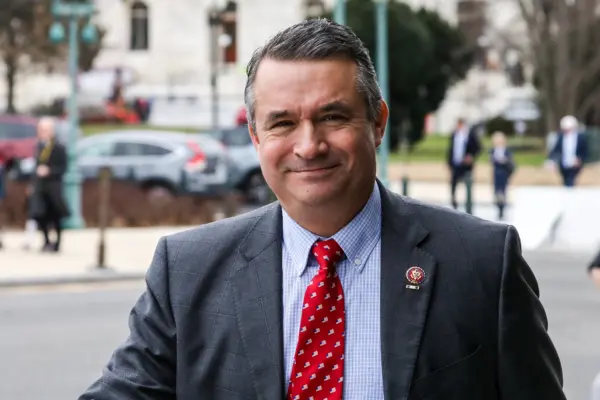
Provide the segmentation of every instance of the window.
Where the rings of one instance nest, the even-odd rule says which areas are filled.
[[[149,10],[147,5],[140,1],[135,1],[131,7],[131,20],[130,31],[131,41],[130,46],[131,50],[148,50],[149,46]]]
[[[94,143],[84,147],[79,150],[79,156],[84,158],[87,157],[107,157],[112,156],[113,144],[108,142],[101,142],[99,143]]]
[[[0,123],[0,140],[9,140],[22,139],[35,138],[37,134],[36,126],[31,124],[15,123]]]
[[[228,147],[239,147],[248,146],[252,143],[250,135],[247,128],[238,128],[225,131],[222,140],[223,144]]]
[[[118,142],[115,146],[114,156],[131,156],[135,157],[144,156],[161,156],[170,153],[170,151],[164,147],[150,144],[131,142]]]

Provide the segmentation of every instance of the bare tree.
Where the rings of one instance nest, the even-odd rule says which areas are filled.
[[[529,38],[529,48],[535,69],[539,87],[541,104],[544,110],[547,129],[556,129],[559,118],[566,114],[572,114],[587,120],[599,110],[600,96],[600,0],[516,0],[522,17],[526,24]]]
[[[15,90],[18,74],[29,68],[36,66],[41,66],[49,69],[54,67],[66,58],[66,45],[56,45],[49,40],[48,34],[54,19],[51,13],[52,0],[0,0],[0,61],[5,63],[5,81],[7,85],[7,113],[15,113]],[[95,58],[101,49],[101,40],[93,44],[81,44],[80,49],[80,67],[84,70],[90,69]],[[104,35],[104,30],[99,29],[101,39]]]

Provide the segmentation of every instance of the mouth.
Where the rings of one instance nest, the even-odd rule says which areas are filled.
[[[316,168],[310,168],[293,171],[296,173],[304,173],[308,174],[313,173],[320,173],[330,171],[338,167],[338,165],[335,165],[331,166]]]

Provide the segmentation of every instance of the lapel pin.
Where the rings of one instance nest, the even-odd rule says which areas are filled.
[[[414,290],[420,290],[420,284],[424,281],[425,277],[425,273],[423,269],[417,266],[413,266],[407,270],[406,275],[407,282],[411,283],[406,285],[406,288]]]

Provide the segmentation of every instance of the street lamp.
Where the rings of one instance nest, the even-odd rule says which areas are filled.
[[[71,89],[68,104],[68,113],[70,129],[67,147],[68,163],[64,181],[66,198],[70,209],[70,215],[64,223],[65,228],[77,229],[85,226],[81,208],[81,178],[77,166],[76,144],[78,139],[79,127],[77,92],[78,58],[78,47],[80,40],[90,44],[97,40],[97,32],[90,20],[96,9],[90,0],[53,0],[52,13],[56,21],[52,25],[49,31],[49,36],[51,41],[58,44],[65,40],[65,29],[59,19],[68,19],[68,57],[69,73]],[[86,24],[81,31],[81,38],[78,34],[78,23],[80,19],[87,20]]]
[[[334,21],[340,24],[346,24],[346,0],[336,0],[335,6],[334,9]]]
[[[231,0],[213,0],[208,12],[208,22],[210,33],[210,76],[212,120],[212,127],[215,131],[219,129],[219,92],[218,88],[219,66],[222,60],[223,50],[231,44],[233,39],[228,34],[223,32],[223,27],[227,24],[235,21],[237,8],[236,2]]]
[[[388,0],[374,0],[375,4],[376,20],[376,55],[377,59],[376,64],[380,89],[383,98],[389,106],[388,60]],[[379,178],[384,185],[388,186],[389,132],[389,124],[386,124],[385,134],[379,149]]]
[[[219,110],[218,79],[219,45],[218,41],[219,33],[219,29],[221,25],[221,13],[220,9],[217,5],[213,5],[213,7],[209,10],[208,21],[210,29],[210,79],[211,93],[212,127],[215,132],[218,128],[219,124]]]

